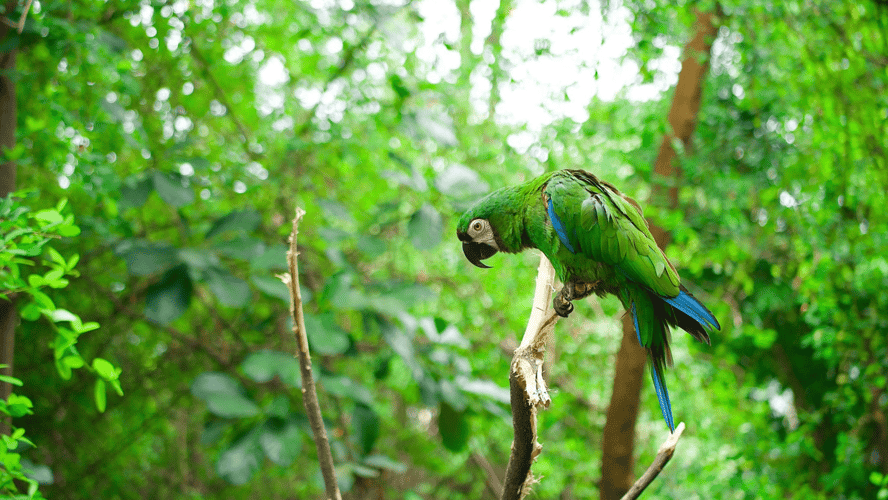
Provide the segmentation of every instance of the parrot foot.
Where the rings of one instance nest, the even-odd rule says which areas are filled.
[[[571,298],[572,300],[581,299],[587,297],[593,293],[599,285],[598,281],[590,283],[584,282],[573,282],[569,284],[572,289]]]
[[[566,318],[573,311],[574,307],[572,303],[573,300],[581,299],[587,297],[596,291],[600,284],[599,281],[589,283],[585,282],[578,282],[568,281],[562,288],[553,300],[553,307],[558,315]]]
[[[574,307],[570,301],[564,297],[563,289],[558,295],[556,295],[553,301],[553,307],[556,313],[560,316],[566,318],[573,311]]]

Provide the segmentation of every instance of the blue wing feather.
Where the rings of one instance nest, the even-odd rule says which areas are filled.
[[[555,213],[552,201],[550,197],[548,201],[547,212],[553,227],[560,240],[571,253],[577,253],[568,238],[564,226],[562,222]]]
[[[635,303],[634,304],[634,300],[631,304],[631,311],[634,323],[635,330],[638,338],[639,344],[643,346],[643,343],[641,339],[639,326]]]

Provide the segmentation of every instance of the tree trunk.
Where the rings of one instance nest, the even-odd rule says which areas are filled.
[[[619,500],[628,490],[634,482],[634,437],[646,356],[645,350],[638,345],[632,322],[626,314],[623,321],[623,340],[617,358],[611,402],[608,409],[603,439],[602,477],[600,487],[600,499],[605,500]],[[654,185],[651,200],[675,208],[678,203],[678,180],[680,173],[677,162],[677,153],[672,146],[672,140],[679,139],[689,151],[701,103],[703,81],[708,70],[708,63],[712,41],[718,32],[712,14],[698,12],[694,36],[684,48],[684,59],[668,116],[671,132],[665,136],[660,146],[654,167]],[[651,226],[651,232],[662,249],[671,238],[667,232],[656,226]]]
[[[14,73],[16,65],[16,47],[4,52],[0,52],[0,150],[10,149],[15,146],[15,133],[17,121],[17,106]],[[18,319],[14,297],[10,302],[0,300],[0,363],[7,367],[0,370],[0,374],[11,376],[13,367],[14,333]],[[16,189],[16,166],[13,161],[0,163],[0,198],[4,198]],[[0,23],[0,44],[4,43],[10,36],[17,36],[6,23]],[[7,400],[11,392],[11,385],[0,381],[0,399]],[[9,18],[16,5],[16,1],[7,1],[5,15]],[[9,434],[9,421],[5,418],[0,424],[0,433]]]
[[[489,64],[490,72],[491,92],[488,101],[488,111],[487,122],[494,123],[495,114],[496,108],[500,101],[500,95],[499,86],[504,74],[502,57],[502,45],[501,40],[507,18],[512,9],[512,0],[501,0],[491,24],[491,33],[487,39],[486,44],[490,49],[493,56],[493,61]]]
[[[600,485],[600,499],[619,499],[627,492],[634,482],[634,446],[635,428],[640,402],[640,394],[646,361],[646,351],[637,341],[630,315],[626,313],[623,317],[623,337],[617,357],[614,384],[603,433],[602,479]]]

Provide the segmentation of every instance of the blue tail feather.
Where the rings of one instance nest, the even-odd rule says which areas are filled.
[[[714,316],[701,304],[692,296],[682,289],[678,296],[673,298],[663,297],[664,301],[684,313],[705,328],[720,329],[718,322]]]
[[[654,384],[662,414],[671,432],[674,432],[674,424],[670,401],[667,388],[662,381],[660,371],[654,363],[651,370]]]
[[[654,384],[662,414],[671,432],[674,432],[674,425],[673,418],[669,396],[665,385],[662,381],[662,376],[658,367],[658,363],[652,359],[651,371]],[[638,318],[635,301],[630,301],[630,309],[637,337],[640,345],[644,346],[641,339]]]

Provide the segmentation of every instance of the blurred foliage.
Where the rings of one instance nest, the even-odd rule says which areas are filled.
[[[13,421],[37,445],[21,455],[43,473],[42,493],[51,498],[314,498],[323,490],[293,362],[286,289],[279,280],[294,206],[307,209],[300,235],[303,299],[322,405],[342,489],[352,498],[482,498],[486,473],[472,458],[481,454],[502,474],[511,441],[507,373],[515,336],[524,330],[537,256],[501,256],[488,273],[469,266],[452,234],[456,215],[488,190],[559,168],[587,168],[642,202],[648,216],[673,232],[668,255],[725,326],[711,347],[694,345],[676,334],[671,385],[675,414],[689,425],[672,464],[647,494],[653,498],[871,498],[885,494],[888,469],[887,219],[882,205],[888,185],[888,59],[888,14],[878,2],[608,2],[599,10],[586,2],[536,1],[576,27],[606,19],[605,39],[628,31],[632,44],[612,71],[639,71],[613,99],[581,100],[571,86],[597,85],[615,77],[603,67],[581,67],[595,76],[548,90],[547,122],[521,122],[508,116],[505,100],[537,75],[523,63],[562,64],[564,36],[514,41],[518,13],[531,4],[503,2],[490,37],[472,32],[489,23],[474,9],[484,2],[295,2],[78,1],[34,3],[22,34],[0,43],[18,46],[18,146],[1,154],[17,163],[19,188],[35,189],[28,205],[75,218],[81,232],[54,241],[31,288],[52,287],[51,307],[11,280],[7,246],[0,269],[5,289],[28,292],[40,310],[23,305],[14,372],[33,408]],[[545,479],[533,489],[538,498],[594,498],[621,312],[615,300],[590,301],[559,327],[548,365],[554,403],[539,419],[544,452],[533,468]],[[682,154],[680,208],[669,211],[650,202],[652,163],[663,135],[680,48],[690,35],[695,8],[721,12],[694,150]],[[80,326],[102,324],[67,347],[91,365],[98,377],[59,369],[58,332],[76,324],[49,311],[76,311]],[[636,450],[640,473],[665,435],[654,394],[646,391]],[[445,28],[432,5],[446,5],[460,30]],[[124,397],[98,398],[98,382],[126,391]],[[654,89],[641,100],[633,88]],[[569,104],[579,113],[558,113]]]

